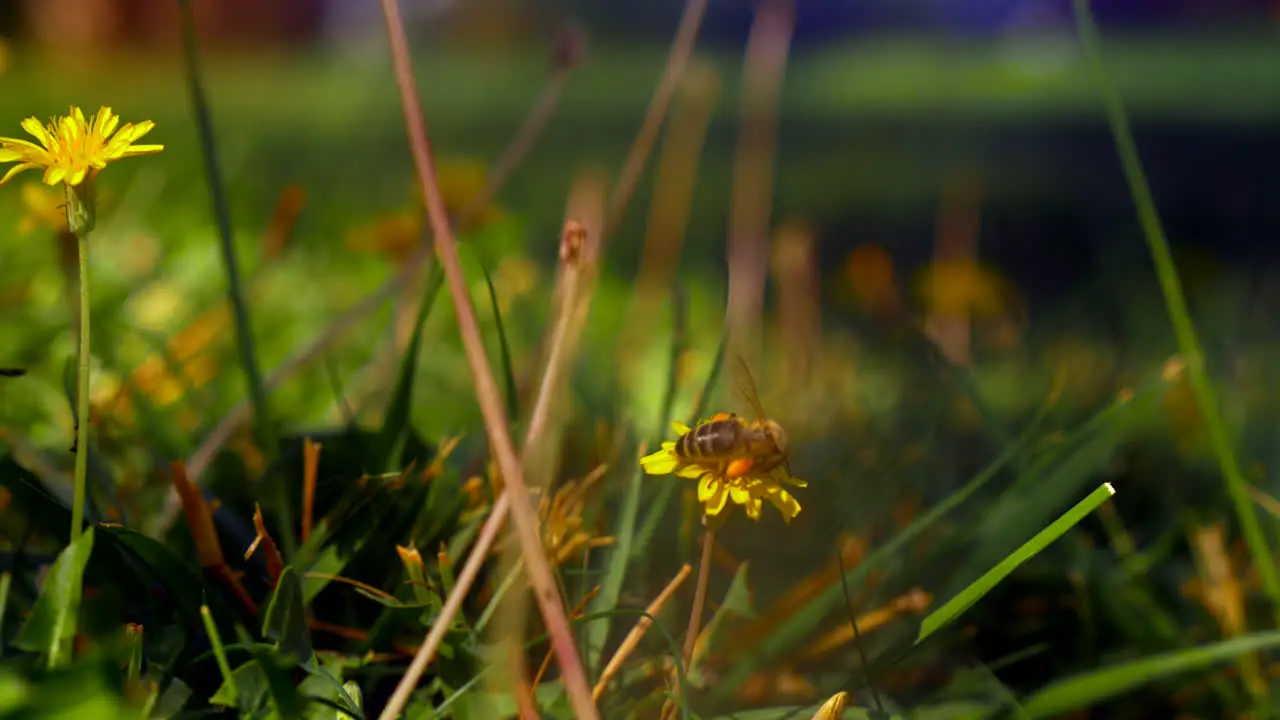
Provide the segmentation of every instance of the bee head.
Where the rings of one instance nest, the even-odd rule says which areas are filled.
[[[788,439],[785,431],[780,424],[772,420],[765,420],[763,424],[764,431],[776,447],[779,454],[786,456],[788,448]]]

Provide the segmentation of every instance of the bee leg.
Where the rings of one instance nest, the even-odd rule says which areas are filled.
[[[737,479],[747,474],[751,469],[754,463],[752,458],[739,458],[729,462],[725,471],[725,476],[730,479]]]

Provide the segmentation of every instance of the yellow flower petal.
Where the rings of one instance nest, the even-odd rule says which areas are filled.
[[[726,486],[722,483],[716,484],[716,491],[704,503],[704,514],[710,517],[715,517],[725,508],[728,498],[728,492]]]
[[[801,479],[789,476],[785,476],[783,481],[795,487],[804,488],[808,487],[808,482]]]
[[[717,477],[710,473],[701,476],[698,486],[698,501],[704,503],[712,498],[721,485]]]
[[[683,435],[690,432],[691,428],[683,422],[677,421],[672,421],[671,426],[678,435]]]
[[[789,522],[800,513],[801,507],[796,499],[778,485],[765,483],[760,487],[757,496],[769,500],[783,515],[785,520]]]
[[[43,126],[35,116],[21,121],[21,127],[38,141],[39,145],[15,138],[0,138],[0,163],[15,162],[20,165],[7,171],[6,179],[26,169],[39,168],[44,169],[43,182],[51,186],[61,182],[71,185],[79,185],[93,176],[110,162],[127,157],[161,152],[163,145],[133,145],[155,126],[151,120],[119,127],[119,117],[106,105],[88,119],[79,107],[72,106],[67,115],[55,118]]]
[[[21,163],[10,168],[3,177],[0,177],[0,185],[2,185],[18,174],[26,170],[32,169],[37,166],[33,163]]]
[[[677,470],[678,462],[674,455],[664,449],[641,458],[640,463],[646,474],[659,475],[672,474]]]

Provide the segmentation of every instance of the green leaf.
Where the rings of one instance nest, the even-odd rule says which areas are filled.
[[[246,662],[235,669],[229,678],[225,680],[208,702],[214,704],[232,708],[251,709],[259,707],[265,698],[267,691],[267,678],[261,665],[255,660]]]
[[[1280,631],[1257,633],[1191,649],[1184,649],[1114,665],[1053,682],[1029,698],[1023,705],[1024,713],[1033,718],[1059,717],[1077,709],[1084,708],[1155,681],[1227,661],[1248,653],[1269,648],[1280,647]]]
[[[295,662],[302,664],[311,659],[312,649],[301,587],[297,573],[291,566],[285,568],[281,574],[264,615],[263,624],[263,633],[266,637],[276,641],[281,654],[293,657]]]
[[[409,428],[415,379],[421,343],[422,330],[443,282],[444,277],[441,264],[434,262],[426,280],[410,342],[401,360],[400,369],[384,419],[383,425],[376,439],[377,452],[382,455],[382,472],[393,472],[399,469],[400,450],[404,445]]]
[[[150,571],[150,577],[135,578],[140,582],[152,581],[162,584],[169,592],[183,615],[193,617],[199,613],[203,588],[203,581],[200,575],[164,544],[127,527],[115,525],[99,525],[96,529],[101,536],[98,542],[102,549],[112,548],[135,557]]]
[[[1072,528],[1111,497],[1115,491],[1109,483],[1105,483],[1032,538],[938,609],[931,613],[922,621],[916,643],[918,644],[959,616],[1002,581],[1020,565],[1033,557]]]
[[[291,670],[295,665],[292,657],[283,657],[275,652],[256,649],[251,651],[262,672],[271,701],[281,718],[298,718],[303,716],[307,703],[292,679]]]
[[[45,653],[50,668],[62,666],[70,661],[72,640],[76,633],[79,609],[82,596],[83,574],[93,549],[94,529],[91,525],[76,541],[61,552],[50,569],[41,592],[14,642],[18,648],[34,652]]]
[[[192,695],[191,689],[180,679],[174,678],[160,695],[153,707],[147,720],[168,720],[178,714]]]

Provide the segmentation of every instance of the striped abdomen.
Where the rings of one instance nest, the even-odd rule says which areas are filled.
[[[743,454],[746,430],[741,421],[735,418],[712,420],[694,428],[679,438],[675,448],[676,455],[681,458],[696,461],[718,461],[733,458]]]

